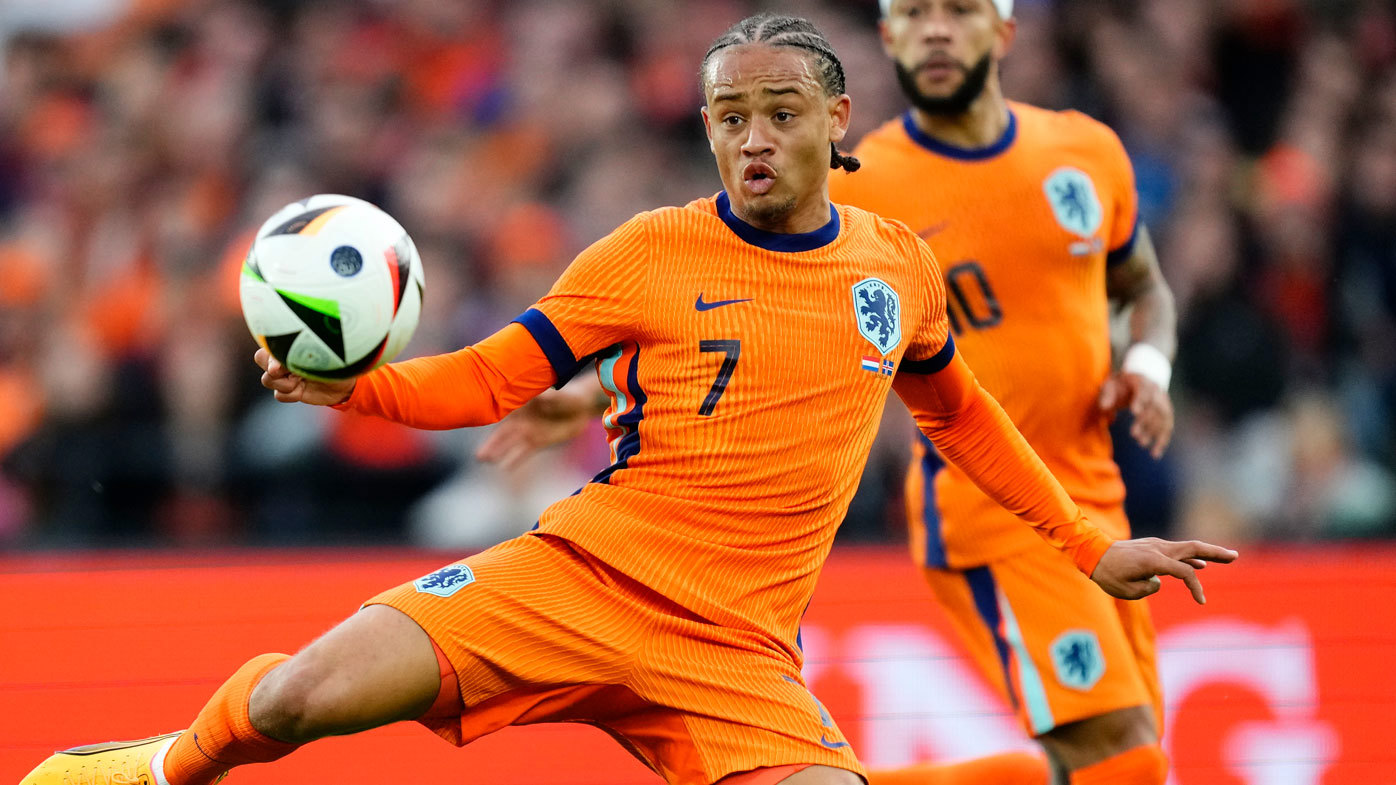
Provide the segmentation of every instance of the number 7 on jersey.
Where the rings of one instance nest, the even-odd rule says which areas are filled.
[[[718,371],[717,377],[699,409],[699,414],[703,416],[711,416],[719,399],[723,394],[733,374],[740,355],[741,341],[734,339],[725,339],[721,340],[700,340],[700,352],[725,352],[725,357]]]

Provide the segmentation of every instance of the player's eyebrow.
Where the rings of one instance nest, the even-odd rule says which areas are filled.
[[[740,100],[746,96],[746,92],[725,92],[714,94],[713,101],[715,103],[726,101],[731,101]],[[768,87],[762,89],[762,92],[767,95],[775,95],[800,94],[799,87],[789,87],[774,88]]]

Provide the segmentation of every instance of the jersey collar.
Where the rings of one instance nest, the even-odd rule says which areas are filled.
[[[1008,123],[999,139],[986,147],[978,148],[965,148],[949,144],[929,136],[918,127],[914,120],[912,110],[908,109],[902,116],[902,123],[906,133],[915,143],[932,152],[950,158],[968,161],[979,161],[995,157],[1008,150],[1016,139],[1018,124],[1016,115],[1010,107],[1008,111]]]
[[[830,220],[823,227],[810,232],[794,234],[777,233],[759,229],[745,222],[733,213],[728,195],[723,191],[716,196],[716,205],[718,216],[743,241],[770,251],[783,252],[796,252],[809,251],[828,245],[836,239],[840,231],[840,217],[834,205],[830,204]]]

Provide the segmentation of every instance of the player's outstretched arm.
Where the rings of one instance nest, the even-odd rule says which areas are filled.
[[[1116,541],[1102,556],[1090,577],[1108,593],[1122,599],[1139,599],[1157,592],[1161,587],[1160,576],[1171,576],[1184,581],[1197,604],[1205,604],[1206,600],[1201,583],[1196,573],[1208,562],[1229,563],[1239,557],[1236,551],[1199,541],[1169,541],[1155,538]]]
[[[278,401],[330,405],[380,417],[422,429],[447,429],[495,423],[553,384],[556,374],[541,347],[524,326],[513,322],[490,337],[458,351],[391,363],[348,382],[328,383],[310,381],[291,373],[272,358],[257,354],[259,364],[266,360],[262,383],[275,392]]]
[[[987,495],[1025,521],[1111,595],[1134,600],[1158,590],[1158,576],[1170,575],[1183,579],[1201,602],[1202,592],[1195,572],[1207,561],[1228,562],[1236,558],[1235,552],[1204,543],[1178,543],[1148,539],[1115,542],[1089,523],[993,398],[981,387],[961,358],[954,355],[941,370],[928,374],[898,373],[893,388],[907,404],[921,429],[945,458],[965,472]]]

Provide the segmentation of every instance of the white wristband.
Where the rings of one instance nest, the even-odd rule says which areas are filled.
[[[1151,344],[1140,342],[1130,346],[1124,356],[1121,367],[1122,371],[1139,375],[1153,382],[1166,392],[1171,379],[1172,365],[1167,356],[1159,349]]]

